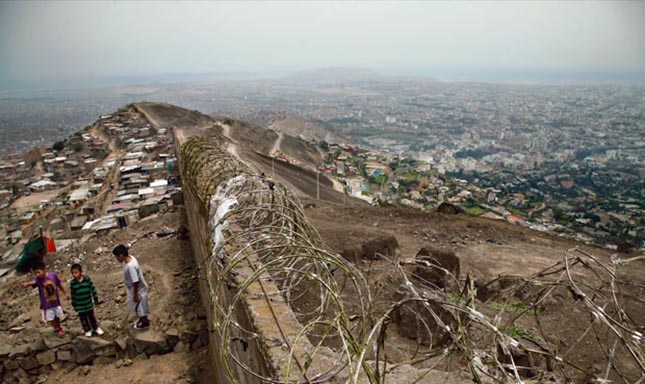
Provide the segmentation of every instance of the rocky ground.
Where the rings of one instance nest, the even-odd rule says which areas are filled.
[[[86,237],[64,251],[46,256],[49,268],[66,282],[72,277],[69,268],[73,262],[80,262],[94,282],[103,303],[96,308],[96,316],[106,333],[102,336],[85,337],[71,304],[63,299],[66,316],[63,324],[68,334],[62,338],[55,337],[49,325],[40,320],[37,291],[24,288],[19,283],[32,277],[28,275],[10,276],[0,283],[0,299],[3,309],[0,313],[0,356],[3,361],[1,368],[3,383],[57,382],[156,383],[198,382],[208,353],[208,342],[205,312],[201,309],[194,264],[189,241],[179,239],[173,234],[165,235],[174,230],[183,222],[184,212],[182,206],[175,206],[167,212],[151,216],[123,230],[113,231],[103,237]],[[151,328],[143,332],[130,329],[135,317],[127,308],[126,290],[123,282],[122,269],[111,253],[112,248],[119,243],[132,243],[131,252],[142,264],[147,281],[150,286]]]
[[[473,280],[477,289],[477,308],[492,318],[509,319],[517,317],[515,324],[507,332],[520,339],[554,350],[580,369],[565,369],[569,382],[587,382],[608,373],[606,344],[611,346],[612,335],[589,311],[581,298],[565,288],[566,273],[560,270],[556,273],[540,273],[549,267],[563,261],[565,257],[579,257],[578,264],[570,268],[573,277],[597,304],[605,308],[605,313],[615,318],[623,319],[641,334],[645,329],[645,261],[636,254],[617,254],[613,251],[546,234],[494,220],[434,212],[425,212],[403,207],[372,207],[366,204],[339,204],[302,197],[307,216],[315,226],[328,247],[354,261],[368,278],[377,304],[387,305],[399,299],[397,292],[404,283],[393,262],[397,260],[415,260],[422,247],[446,250],[460,266],[458,270],[444,265],[459,276],[458,291],[466,285],[467,276]],[[388,357],[392,362],[405,361],[416,346],[415,319],[397,319],[388,329]],[[624,375],[623,382],[634,382],[644,373],[620,343],[615,352],[615,367]],[[458,358],[444,365],[442,370],[457,370],[466,364]],[[622,307],[621,311],[612,307],[612,290],[606,287],[615,284],[613,296]],[[524,364],[538,370],[536,362],[527,360]],[[622,381],[613,371],[608,376],[611,380]],[[615,270],[614,282],[610,283],[609,270]],[[553,285],[553,289],[541,299],[546,287]],[[409,276],[415,275],[419,270],[405,269]],[[500,276],[509,277],[498,282]]]

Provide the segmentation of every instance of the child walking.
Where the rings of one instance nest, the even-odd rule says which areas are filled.
[[[96,289],[90,277],[84,274],[81,264],[76,263],[71,266],[71,271],[73,279],[69,280],[72,305],[78,314],[82,326],[86,336],[91,337],[94,331],[99,336],[105,333],[98,325],[94,312],[94,304],[98,305],[99,301]]]
[[[65,333],[61,323],[63,312],[60,301],[59,290],[63,293],[68,300],[70,300],[70,296],[65,290],[58,276],[53,272],[48,272],[44,263],[38,261],[33,269],[35,277],[32,281],[23,282],[22,287],[37,287],[39,291],[40,307],[43,320],[49,322],[52,327],[59,337],[63,337]]]
[[[143,329],[149,327],[150,323],[148,317],[149,313],[148,300],[148,286],[144,278],[141,267],[136,258],[128,253],[128,249],[125,245],[121,244],[114,248],[113,254],[122,265],[124,273],[124,280],[127,287],[129,305],[131,310],[136,313],[138,320],[134,325],[134,329]]]

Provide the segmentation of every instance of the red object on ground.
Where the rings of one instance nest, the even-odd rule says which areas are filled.
[[[47,253],[55,253],[57,250],[55,244],[54,239],[53,239],[49,237],[45,237],[46,247]]]

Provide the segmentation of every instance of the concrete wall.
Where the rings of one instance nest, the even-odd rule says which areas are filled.
[[[267,380],[279,380],[293,382],[310,382],[310,377],[326,377],[328,381],[333,381],[336,358],[329,348],[312,345],[303,326],[283,295],[280,279],[274,274],[290,274],[300,277],[293,269],[315,266],[324,279],[333,280],[327,261],[317,254],[323,245],[307,222],[300,204],[290,191],[277,183],[251,173],[247,167],[218,146],[216,142],[194,137],[183,144],[180,157],[184,196],[195,260],[200,269],[200,294],[208,315],[211,355],[216,374],[214,382],[258,383]],[[214,221],[227,200],[236,202],[225,217]],[[274,226],[264,228],[262,219],[254,221],[258,217],[268,217]],[[318,257],[307,258],[300,256],[306,247]],[[287,260],[288,265],[267,267],[277,260]],[[219,240],[213,240],[216,231],[220,234]],[[314,293],[309,299],[315,301],[317,297]],[[215,248],[213,241],[219,241]]]
[[[219,337],[218,333],[213,330],[217,323],[218,318],[213,301],[217,299],[222,306],[231,302],[233,297],[237,292],[233,284],[230,285],[231,289],[218,297],[212,297],[207,279],[217,279],[217,276],[207,276],[204,265],[210,257],[212,247],[211,238],[211,233],[208,227],[208,215],[202,203],[196,194],[194,187],[188,183],[184,183],[183,187],[185,204],[190,232],[190,236],[196,262],[199,267],[200,279],[200,294],[203,306],[207,311],[210,338],[209,347],[215,374],[214,382],[221,383],[230,382],[227,364],[218,348],[223,344]],[[256,342],[248,342],[247,346],[241,342],[233,343],[235,357],[258,373],[265,375],[271,375],[266,365],[263,350],[263,346]],[[253,323],[248,307],[241,305],[235,308],[236,321],[246,328],[250,328]],[[237,366],[234,373],[240,383],[261,383],[257,377]],[[244,335],[237,334],[230,336],[248,340]],[[232,361],[228,361],[229,365],[236,366]]]

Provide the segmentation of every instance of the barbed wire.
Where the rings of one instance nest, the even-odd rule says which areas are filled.
[[[201,262],[211,294],[213,330],[222,344],[217,347],[230,381],[239,383],[239,372],[269,383],[370,382],[431,382],[434,373],[447,368],[451,361],[459,361],[457,369],[476,382],[522,382],[527,379],[560,382],[641,382],[645,380],[645,356],[643,352],[643,319],[639,317],[643,284],[621,277],[620,268],[639,261],[639,257],[623,260],[615,257],[608,263],[578,247],[565,252],[562,261],[529,276],[502,276],[482,286],[468,275],[464,280],[431,259],[399,260],[381,256],[377,262],[388,273],[389,285],[396,289],[395,295],[383,288],[384,282],[372,279],[373,264],[352,263],[327,250],[317,231],[308,221],[297,197],[283,185],[269,178],[252,174],[249,168],[207,138],[193,137],[181,146],[182,178],[195,192],[208,216],[211,235],[208,257]],[[282,357],[267,370],[240,356],[249,344],[263,345]],[[267,311],[251,314],[257,324],[243,322],[238,311],[253,301],[252,309]],[[576,312],[572,318],[553,319],[553,307],[564,306]],[[441,285],[427,277],[430,269],[443,278]],[[406,338],[389,342],[394,328]],[[590,358],[579,357],[582,342]],[[409,367],[405,377],[397,376],[403,366]],[[563,327],[571,332],[562,341]],[[258,317],[264,317],[262,326],[257,326]],[[289,322],[291,312],[296,320]]]

